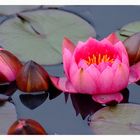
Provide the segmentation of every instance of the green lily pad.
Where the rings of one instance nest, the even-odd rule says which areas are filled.
[[[132,104],[120,104],[114,107],[105,107],[96,112],[91,118],[90,125],[91,128],[95,134],[102,134],[107,135],[114,134],[119,135],[130,134],[128,135],[140,134],[140,105]]]
[[[13,104],[8,102],[7,102],[2,106],[0,106],[0,134],[7,134],[7,132],[9,128],[13,123],[14,122],[17,120],[17,117],[15,108]]]
[[[96,36],[96,33],[94,29],[88,22],[84,20],[80,17],[74,14],[60,10],[49,9],[47,10],[38,10],[21,13],[16,16],[15,17],[5,21],[0,27],[0,45],[2,46],[13,53],[18,57],[24,62],[29,60],[33,60],[39,63],[44,65],[49,64],[57,64],[62,62],[62,43],[64,36],[68,37],[70,39],[75,43],[80,40],[84,41],[91,36],[94,37]]]
[[[116,33],[120,39],[121,40],[123,41],[134,34],[140,32],[140,21],[134,21],[136,22],[132,22],[127,24],[123,26],[120,30],[116,31]]]
[[[0,5],[0,15],[10,15],[21,12],[22,11],[33,9],[39,8],[39,6],[35,6],[29,5],[31,6],[27,5]]]

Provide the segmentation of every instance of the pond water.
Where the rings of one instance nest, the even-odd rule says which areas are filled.
[[[67,96],[63,93],[62,93],[50,100],[45,92],[46,96],[43,95],[44,103],[34,109],[31,109],[23,104],[23,96],[17,91],[12,97],[14,103],[16,107],[18,118],[30,118],[38,121],[46,130],[50,134],[78,134],[82,135],[93,134],[91,130],[88,125],[88,120],[90,115],[100,108],[101,106],[93,102],[90,96],[84,95],[77,95],[69,96],[67,102],[66,101]],[[65,6],[60,8],[65,10],[70,11],[79,15],[85,19],[94,26],[98,36],[96,38],[101,39],[117,29],[128,23],[133,21],[140,20],[138,13],[140,13],[140,6]],[[140,86],[136,84],[128,85],[129,95],[128,93],[124,94],[129,96],[128,102],[140,104]],[[45,67],[47,71],[51,74],[58,76],[63,76],[62,64],[54,66],[49,66]],[[27,106],[30,106],[34,100],[30,100],[28,104]],[[35,100],[36,100],[42,97],[33,98]]]

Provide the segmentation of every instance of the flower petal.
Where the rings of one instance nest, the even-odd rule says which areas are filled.
[[[130,72],[129,81],[129,85],[131,83],[138,82],[136,81],[140,80],[140,62],[139,62],[135,64],[130,67]]]
[[[0,72],[1,73],[10,81],[16,80],[15,79],[15,75],[11,69],[10,68],[8,64],[4,61],[2,57],[0,57],[0,69],[1,67]]]
[[[112,83],[114,74],[111,67],[107,66],[107,67],[101,74],[98,80],[98,93],[103,93],[104,94],[112,92]]]
[[[104,104],[108,103],[112,101],[115,101],[119,103],[121,102],[123,98],[122,94],[118,92],[119,93],[107,94],[97,95],[93,95],[92,98],[93,100],[99,103]]]
[[[56,77],[50,76],[50,78],[54,86],[58,89],[64,92],[77,93],[77,92],[74,88],[70,81],[65,77],[58,78]]]
[[[70,61],[72,57],[73,52],[75,48],[75,46],[69,39],[65,37],[63,41],[63,45],[62,43],[63,48],[62,52],[63,56],[63,65],[66,76],[69,77],[69,73]]]
[[[93,94],[94,91],[95,93],[96,87],[94,80],[88,72],[89,71],[84,70],[83,68],[77,69],[76,68],[74,65],[72,66],[71,67],[70,74],[70,78],[73,85],[78,92],[81,93]]]
[[[69,79],[69,73],[70,65],[72,57],[72,54],[68,49],[64,48],[63,53],[63,67],[66,75]]]
[[[78,64],[79,69],[80,68],[87,69],[89,67],[86,62],[86,61],[82,59]]]
[[[114,32],[111,34],[107,36],[109,37],[105,38],[110,41],[112,44],[116,44],[119,40],[116,34]]]
[[[74,46],[73,42],[71,42],[68,38],[64,37],[63,42],[63,49],[66,48],[67,48],[72,54],[75,48],[75,44]]]
[[[129,74],[129,66],[128,68],[125,64],[121,63],[119,64],[118,65],[118,69],[117,67],[116,71],[113,76],[112,91],[112,92],[116,92],[121,90],[125,88],[128,84]]]
[[[92,78],[95,82],[96,84],[100,75],[100,71],[96,68],[96,66],[92,64],[92,65],[89,66],[86,71],[90,74]]]
[[[115,50],[116,49],[120,56],[121,59],[122,57],[122,62],[128,65],[129,67],[129,60],[128,62],[129,58],[128,60],[128,55],[126,50],[122,42],[120,41],[118,42],[114,45]]]

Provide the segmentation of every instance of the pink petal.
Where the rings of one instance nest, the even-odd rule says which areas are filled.
[[[82,59],[79,63],[78,65],[78,69],[79,68],[87,69],[89,67],[86,62],[86,61]]]
[[[100,75],[100,71],[96,68],[96,66],[92,64],[92,65],[89,66],[86,71],[90,74],[92,78],[95,82],[96,84]]]
[[[8,65],[3,59],[3,58],[0,57],[0,73],[1,73],[10,81],[16,80],[15,79],[15,75]]]
[[[4,48],[0,47],[0,50],[4,50]]]
[[[63,53],[63,67],[66,75],[69,79],[69,73],[70,65],[72,57],[72,54],[68,49],[64,48]]]
[[[105,44],[110,46],[113,47],[113,44],[106,38],[105,38],[99,42],[103,43],[101,44]]]
[[[103,93],[103,94],[112,92],[112,83],[114,75],[114,74],[111,67],[107,66],[107,67],[101,74],[98,80],[98,93]]]
[[[99,41],[95,39],[90,37],[86,42],[80,42],[82,41],[78,42],[78,43],[75,49],[74,54],[75,59],[77,64],[78,64],[81,59],[89,58],[87,57],[90,56],[94,54],[97,50],[99,47],[100,46],[102,45]]]
[[[140,81],[140,62],[139,62],[135,64],[130,67],[130,74],[129,79],[129,83],[133,83],[138,81],[139,79]]]
[[[63,42],[63,49],[66,48],[67,48],[72,54],[75,48],[75,44],[74,46],[73,42],[71,42],[68,38],[64,37]]]
[[[88,72],[82,68],[79,69],[75,67],[77,66],[73,65],[72,64],[70,71],[70,78],[72,83],[76,90],[80,93],[91,94],[95,91],[96,87],[94,80]]]
[[[109,35],[106,39],[109,40],[112,44],[116,44],[119,40],[116,34],[113,32],[113,33]]]
[[[101,63],[97,65],[98,70],[102,73],[107,67],[107,66],[111,66],[112,64],[109,62],[101,62]]]
[[[118,67],[118,64],[119,66],[122,62],[118,59],[116,58],[112,65],[113,72],[115,73]]]
[[[114,46],[118,53],[119,53],[120,57],[121,59],[122,57],[122,62],[128,65],[129,67],[129,62],[128,55],[126,49],[124,45],[120,40],[119,42],[117,42]]]
[[[75,46],[69,39],[65,37],[63,41],[63,65],[66,76],[69,77],[69,73],[70,61],[72,57],[73,52],[75,48]]]
[[[123,98],[122,94],[118,92],[119,93],[107,94],[97,95],[93,95],[92,98],[93,100],[99,103],[104,104],[108,103],[112,101],[117,101],[119,104],[121,102]]]
[[[113,76],[112,91],[113,92],[117,92],[125,88],[126,86],[127,88],[129,77],[129,67],[122,63],[121,62],[118,66],[118,69],[117,67],[116,71]]]
[[[65,77],[59,78],[51,76],[50,77],[50,78],[54,86],[58,89],[64,92],[77,93],[77,92],[74,88],[70,81]]]

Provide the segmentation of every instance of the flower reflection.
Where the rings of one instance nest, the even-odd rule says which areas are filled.
[[[76,115],[80,114],[84,120],[89,114],[95,113],[95,112],[103,107],[102,105],[93,101],[90,95],[76,94],[71,94],[70,97],[74,108],[76,112]]]
[[[72,104],[76,112],[76,117],[79,113],[81,115],[83,119],[84,119],[89,116],[89,118],[91,114],[92,115],[97,111],[103,107],[104,107],[104,106],[98,103],[93,101],[90,95],[78,94],[70,94],[70,99],[71,97]],[[127,88],[121,91],[121,92],[123,96],[123,101],[122,99],[121,103],[128,103],[129,95],[129,91]],[[107,104],[107,105],[112,106],[116,105],[116,101],[112,101]]]

